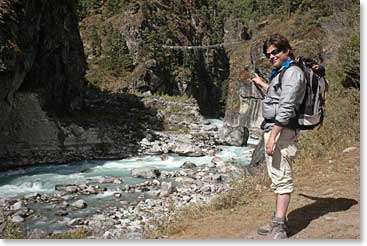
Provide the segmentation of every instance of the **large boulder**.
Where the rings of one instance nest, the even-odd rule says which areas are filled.
[[[221,142],[222,142],[229,145],[236,146],[246,146],[249,136],[249,132],[248,128],[239,126],[235,127],[233,127],[229,125],[226,125],[220,129],[218,134]]]
[[[169,195],[170,194],[171,194],[176,191],[176,189],[175,185],[171,182],[162,182],[161,187],[161,189],[160,196],[164,197]]]
[[[201,149],[201,148],[191,143],[179,143],[175,145],[174,145],[171,151],[177,154],[182,156],[199,157],[204,155],[204,153]]]
[[[197,167],[197,166],[196,164],[189,161],[185,161],[180,167],[180,168],[187,169],[192,169]]]
[[[71,204],[71,206],[76,207],[74,208],[82,209],[87,207],[87,204],[84,200],[80,199]]]

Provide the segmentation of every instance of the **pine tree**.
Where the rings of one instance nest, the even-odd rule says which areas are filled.
[[[132,57],[129,52],[124,35],[117,30],[116,30],[111,26],[107,32],[107,38],[105,48],[105,58],[104,65],[106,69],[112,71],[116,75],[120,75],[124,72],[133,70],[133,61]]]

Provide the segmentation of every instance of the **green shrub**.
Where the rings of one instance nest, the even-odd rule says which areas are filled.
[[[339,69],[341,69],[342,73],[341,81],[340,81],[343,87],[348,88],[352,87],[356,88],[360,88],[360,38],[359,33],[353,36],[344,44],[338,49],[337,60],[339,65]]]
[[[99,9],[102,5],[102,1],[100,0],[79,0],[78,3],[78,14],[80,18],[83,18],[87,16],[93,11]]]
[[[105,56],[102,62],[103,68],[106,70],[111,71],[114,75],[118,76],[122,74],[127,71],[132,71],[134,67],[133,64],[133,59],[129,52],[124,35],[117,30],[111,26],[107,31],[106,45],[104,47],[104,52]]]

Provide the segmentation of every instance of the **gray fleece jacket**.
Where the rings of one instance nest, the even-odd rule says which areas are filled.
[[[306,89],[306,83],[302,69],[299,66],[291,65],[284,73],[281,83],[279,81],[279,75],[281,70],[286,68],[280,69],[279,73],[271,80],[269,87],[263,100],[262,106],[264,121],[262,128],[266,131],[270,131],[274,124],[284,127],[293,128],[297,128],[297,123],[296,112],[303,100]]]

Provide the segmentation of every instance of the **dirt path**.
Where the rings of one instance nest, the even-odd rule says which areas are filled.
[[[288,215],[291,239],[360,239],[360,153],[358,148],[347,153],[343,153],[333,159],[319,159],[303,165],[308,168],[294,167],[296,182],[296,189],[293,193]],[[268,223],[269,219],[274,208],[274,195],[267,189],[258,192],[248,205],[219,211],[213,215],[200,219],[192,221],[192,223],[177,234],[169,236],[172,239],[265,239],[255,233],[257,227]]]

